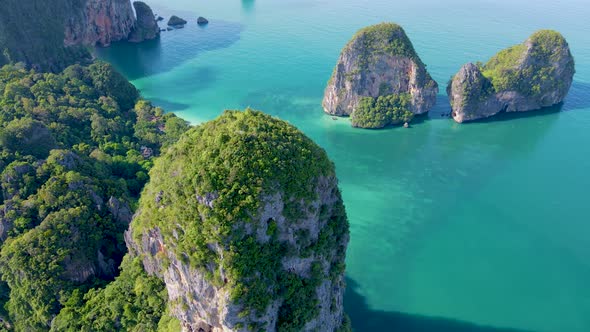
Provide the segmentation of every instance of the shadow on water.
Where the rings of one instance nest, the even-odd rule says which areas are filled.
[[[578,81],[574,81],[567,97],[564,103],[564,111],[569,111],[579,109],[586,109],[590,108],[590,83],[582,82]]]
[[[214,85],[218,78],[219,73],[217,69],[213,67],[204,66],[200,67],[190,68],[192,70],[175,73],[174,81],[173,85],[160,87],[155,97],[151,95],[149,98],[154,104],[163,108],[164,110],[174,112],[183,111],[190,108],[191,104],[181,103],[167,99],[168,91],[175,91],[171,94],[189,95],[194,92],[207,89]]]
[[[428,116],[426,119],[436,120],[437,119],[447,119],[450,117],[451,109],[450,104],[448,98],[446,94],[438,94],[436,99],[436,103],[432,110],[428,111]]]
[[[357,290],[359,286],[354,280],[347,278],[347,289],[344,298],[344,309],[351,319],[354,332],[384,331],[415,332],[534,332],[516,329],[483,326],[467,322],[452,319],[408,314],[399,312],[389,312],[370,309],[367,304],[365,299]]]
[[[526,112],[503,112],[495,115],[491,117],[474,121],[467,122],[464,124],[475,123],[488,123],[495,122],[510,121],[515,119],[530,118],[550,115],[561,112],[564,104],[562,103],[549,107],[543,108],[538,110],[534,110]]]
[[[237,42],[244,28],[240,23],[219,21],[210,22],[204,29],[194,22],[189,21],[185,28],[161,32],[161,38],[136,44],[125,42],[113,43],[110,47],[97,49],[96,53],[98,57],[111,63],[129,79],[133,80],[167,72],[206,52],[226,48]]]
[[[181,111],[186,109],[190,107],[190,105],[188,104],[178,103],[170,101],[163,99],[151,97],[150,99],[153,103],[153,104],[163,108],[166,112],[172,112]]]

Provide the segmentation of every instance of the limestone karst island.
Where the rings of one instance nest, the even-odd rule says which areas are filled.
[[[524,1],[466,2],[354,0],[220,0],[207,2],[180,0],[2,0],[0,4],[0,332],[546,332],[590,332],[590,231],[588,198],[590,158],[584,147],[590,139],[590,7],[581,2]]]
[[[563,36],[558,32],[550,30],[541,30],[536,32],[523,43],[500,51],[485,64],[475,64],[471,63],[464,65],[452,79],[448,86],[447,91],[453,112],[452,116],[456,122],[470,121],[489,117],[502,112],[523,112],[541,109],[561,103],[567,95],[572,84],[575,71],[574,66],[574,60],[567,43]]]
[[[338,116],[350,116],[353,127],[368,128],[378,128],[410,122],[415,114],[427,113],[435,104],[439,85],[433,80],[402,27],[393,23],[383,23],[362,29],[354,35],[351,41],[344,47],[325,92],[323,106],[326,113]]]

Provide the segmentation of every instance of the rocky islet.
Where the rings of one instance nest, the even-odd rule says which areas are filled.
[[[361,29],[344,48],[325,91],[323,102],[324,111],[330,115],[343,116],[351,116],[353,126],[365,128],[379,128],[411,121],[413,115],[426,113],[435,105],[438,85],[430,76],[402,27],[393,23],[383,23]]]
[[[454,120],[461,123],[490,117],[502,112],[523,112],[535,110],[561,103],[566,96],[572,84],[575,71],[575,64],[567,42],[560,33],[550,30],[542,30],[536,32],[522,44],[516,45],[501,51],[489,60],[486,64],[478,63],[469,63],[463,66],[449,83],[447,90]]]
[[[409,124],[414,115],[428,112],[435,104],[438,91],[438,84],[431,78],[404,31],[399,25],[392,23],[383,23],[361,29],[344,48],[327,86],[322,104],[325,112],[334,116],[350,116],[352,125],[361,128],[380,128],[400,124]],[[449,83],[447,91],[452,109],[451,116],[460,123],[489,117],[502,112],[521,112],[539,109],[557,104],[563,101],[572,83],[575,71],[574,61],[565,38],[555,31],[542,30],[535,33],[522,44],[514,46],[500,52],[485,64],[465,64]]]
[[[187,21],[175,15],[172,15],[169,19],[167,25],[173,27],[177,28],[184,27],[187,23]]]

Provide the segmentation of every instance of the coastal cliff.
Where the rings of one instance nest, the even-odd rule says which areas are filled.
[[[133,4],[135,10],[136,16],[136,22],[134,27],[129,37],[129,42],[141,42],[146,40],[150,40],[154,39],[158,37],[160,33],[160,29],[157,23],[156,19],[152,10],[146,3],[139,1],[135,1]]]
[[[64,46],[81,45],[93,45],[106,46],[115,41],[126,40],[131,32],[135,24],[135,16],[131,4],[129,0],[86,0],[82,11],[74,11],[66,17],[64,28]]]
[[[0,64],[22,62],[38,70],[57,72],[74,63],[89,62],[91,57],[88,48],[96,45],[101,46],[107,46],[116,41],[128,40],[133,32],[133,41],[140,41],[154,38],[158,35],[148,31],[155,30],[142,14],[146,5],[141,7],[138,14],[142,15],[137,23],[133,9],[129,0],[62,0],[52,1],[30,0],[6,0],[0,12]]]
[[[502,112],[522,112],[535,110],[561,103],[570,89],[575,71],[574,60],[566,41],[559,32],[548,30],[542,30],[535,33],[522,44],[511,47],[500,52],[493,57],[485,64],[475,64],[471,63],[464,65],[448,84],[447,91],[453,111],[452,116],[458,123],[490,117]]]
[[[352,116],[353,127],[378,128],[410,121],[413,115],[427,112],[435,105],[438,86],[426,70],[425,66],[415,51],[411,42],[401,27],[392,23],[383,23],[360,30],[344,48],[325,91],[323,106],[326,113],[338,116]],[[378,97],[382,97],[381,103]]]
[[[291,125],[256,111],[246,110],[245,112],[227,111],[216,120],[192,129],[157,162],[150,173],[151,179],[141,197],[138,211],[125,238],[131,254],[142,257],[145,271],[164,280],[168,293],[170,314],[179,320],[184,331],[276,331],[286,330],[309,331],[339,331],[348,329],[343,307],[344,277],[344,258],[349,236],[347,219],[335,176],[334,167],[323,150]]]

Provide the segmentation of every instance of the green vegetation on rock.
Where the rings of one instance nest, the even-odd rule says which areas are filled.
[[[548,89],[558,89],[561,83],[555,74],[555,68],[552,64],[558,62],[563,55],[562,51],[569,47],[562,35],[555,31],[549,30],[540,30],[535,33],[523,44],[516,45],[501,51],[493,57],[484,65],[480,65],[483,75],[491,81],[496,92],[509,91],[516,91],[526,96],[536,96]],[[575,63],[571,62],[572,70]]]
[[[64,26],[67,19],[72,18],[67,15],[82,15],[85,0],[60,0],[50,1],[28,0],[3,0],[0,12],[0,66],[9,63],[23,62],[43,70],[59,71],[67,66],[77,62],[90,60],[90,53],[88,49],[82,46],[64,47]]]
[[[121,273],[115,280],[102,289],[93,289],[84,295],[77,289],[68,299],[63,308],[55,319],[51,327],[51,331],[70,332],[149,331],[175,332],[180,331],[177,321],[166,314],[167,294],[164,284],[159,278],[147,275],[143,268],[140,258],[127,255],[121,265]]]
[[[385,54],[394,56],[410,58],[418,64],[423,65],[412,44],[402,27],[394,23],[382,23],[376,25],[370,26],[362,29],[357,32],[345,47],[345,49],[353,47],[362,52],[359,61],[362,67],[367,66],[371,59],[380,55]]]
[[[499,91],[509,90],[517,86],[519,78],[518,68],[524,59],[526,48],[525,44],[517,45],[501,51],[489,60],[487,64],[478,64],[483,71],[483,75],[487,78],[491,80],[495,88]]]
[[[110,217],[100,215],[87,206],[82,205],[74,208],[64,209],[48,214],[41,224],[19,237],[4,244],[0,263],[3,278],[11,288],[10,299],[7,305],[8,311],[14,319],[15,329],[27,331],[47,330],[53,317],[60,309],[60,299],[68,298],[73,290],[79,288],[84,289],[85,273],[91,274],[98,250],[120,252],[121,248],[101,248],[101,246],[115,245],[117,243],[105,243],[103,238],[116,236],[116,225]],[[112,253],[106,253],[112,258]]]
[[[448,82],[447,93],[450,97],[453,93],[452,90],[453,84],[455,84],[456,93],[457,93],[461,96],[461,100],[450,99],[451,107],[470,107],[486,101],[490,96],[494,95],[496,91],[491,81],[483,75],[480,68],[484,65],[480,63],[476,64],[468,64],[464,70],[472,72],[468,75],[468,79],[461,82],[458,81],[453,83],[454,77]],[[455,76],[459,77],[460,75]]]
[[[259,221],[261,204],[278,193],[284,205],[285,227],[294,227],[303,222],[311,212],[303,209],[318,198],[317,184],[320,178],[335,178],[334,167],[323,150],[293,126],[257,111],[247,110],[243,112],[227,111],[215,120],[191,129],[157,161],[150,173],[151,180],[140,197],[139,213],[132,223],[133,236],[136,243],[142,243],[142,237],[156,228],[162,235],[165,247],[182,262],[201,272],[211,284],[228,291],[231,301],[242,308],[240,325],[256,330],[265,327],[251,317],[261,316],[272,301],[282,299],[277,326],[278,330],[291,331],[301,330],[305,323],[318,314],[316,288],[324,280],[342,275],[344,267],[344,255],[348,234],[348,223],[340,197],[333,207],[322,216],[326,222],[316,240],[297,236],[300,245],[296,246],[279,238],[277,224],[272,220]],[[309,257],[314,260],[312,271],[307,278],[283,269],[282,258],[295,257]],[[249,230],[261,223],[269,224],[264,233],[269,239],[263,241]],[[157,255],[165,268],[169,254]],[[321,259],[328,260],[327,274],[319,263]]]
[[[139,98],[137,90],[106,63],[97,62],[87,67],[77,65],[69,67],[59,74],[39,73],[10,65],[0,68],[0,225],[0,238],[3,242],[0,254],[0,273],[8,296],[0,297],[6,304],[2,320],[11,322],[16,331],[48,331],[53,319],[63,307],[80,298],[90,289],[103,287],[117,276],[117,268],[127,250],[122,235],[126,230],[141,189],[147,181],[153,158],[164,147],[174,142],[188,127],[187,123]],[[117,306],[116,300],[109,299],[102,305]],[[119,328],[130,330],[130,323]],[[126,301],[144,300],[126,297]],[[125,279],[126,272],[116,280]],[[94,296],[84,295],[88,301]],[[99,306],[95,300],[92,308]]]
[[[417,81],[420,86],[434,87],[436,83],[425,69],[425,65],[417,54],[411,41],[401,26],[394,23],[382,23],[361,29],[357,32],[345,47],[343,52],[354,49],[359,54],[358,61],[360,71],[367,69],[371,63],[374,63],[381,55],[387,55],[410,59],[422,69],[417,71]]]
[[[326,88],[322,105],[327,114],[342,116],[352,116],[352,126],[362,128],[379,128],[410,121],[414,114],[422,114],[428,112],[435,104],[439,86],[431,77],[402,27],[394,23],[382,23],[359,30],[343,49]]]
[[[530,36],[524,43],[510,47],[497,53],[485,65],[479,62],[475,64],[471,63],[464,65],[448,84],[447,91],[453,111],[453,118],[458,122],[472,121],[493,116],[502,112],[518,112],[531,111],[558,104],[564,100],[572,84],[575,71],[575,63],[566,40],[558,32],[550,30],[541,30]]]
[[[368,128],[381,128],[402,123],[410,122],[415,115],[409,109],[411,96],[408,94],[390,94],[392,95],[379,96],[378,98],[366,97],[362,97],[357,108],[351,115],[351,119],[353,127]]]

